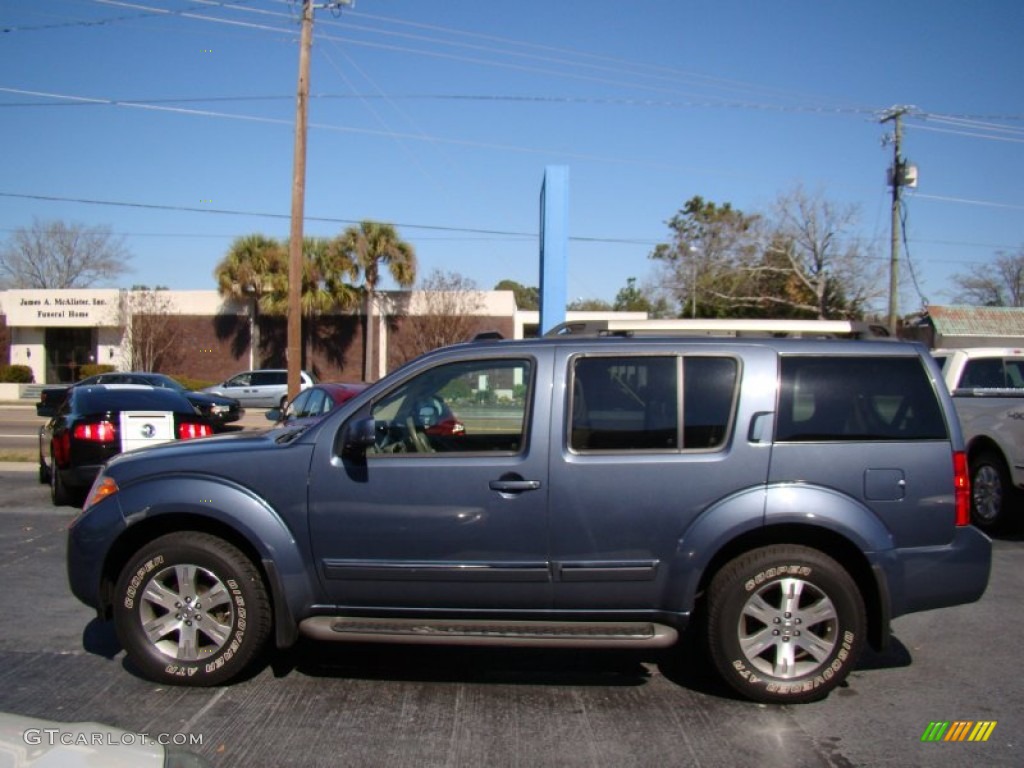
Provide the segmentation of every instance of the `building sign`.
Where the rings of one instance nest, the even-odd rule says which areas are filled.
[[[2,294],[3,312],[8,327],[94,327],[119,325],[119,291],[115,289],[69,289],[65,290],[8,290]]]

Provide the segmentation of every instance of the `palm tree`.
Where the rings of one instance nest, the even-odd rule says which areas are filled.
[[[357,280],[359,270],[348,255],[331,246],[332,242],[324,238],[305,237],[303,241],[303,272],[301,292],[301,303],[302,313],[307,319],[306,341],[311,343],[315,335],[312,331],[315,317],[336,308],[348,309],[356,305],[359,299],[359,290],[345,280]],[[306,360],[310,359],[307,353]]]
[[[255,353],[254,367],[260,367],[260,353],[258,315],[260,310],[272,312],[276,290],[275,278],[287,264],[287,253],[280,242],[260,234],[249,234],[235,239],[229,248],[228,252],[215,269],[214,274],[217,281],[219,293],[223,296],[252,302],[253,306],[251,345]]]
[[[386,268],[392,279],[403,289],[414,285],[416,274],[416,258],[413,246],[402,239],[393,225],[365,220],[358,225],[347,228],[334,242],[336,250],[347,257],[362,273],[362,287],[365,305],[364,381],[374,380],[372,368],[374,336],[373,312],[375,304],[375,293],[380,280],[382,268]]]

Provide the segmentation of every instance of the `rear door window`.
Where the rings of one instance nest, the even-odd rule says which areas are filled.
[[[936,393],[920,358],[910,357],[784,356],[781,363],[781,383],[775,440],[782,442],[831,441],[882,441],[945,439],[949,436]]]
[[[739,366],[733,357],[667,356],[584,357],[576,359],[572,371],[569,436],[570,447],[577,452],[671,451],[721,448],[725,444],[734,407]]]

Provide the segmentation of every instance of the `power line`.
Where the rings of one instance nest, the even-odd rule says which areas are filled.
[[[910,196],[918,199],[933,200],[938,201],[1006,209],[1015,210],[1024,210],[1024,205],[1003,203],[988,201],[946,196],[934,195],[917,192]]]
[[[121,207],[178,212],[254,217],[276,219],[290,219],[289,214],[260,211],[252,211],[108,200],[64,196],[29,194],[0,191],[0,197],[51,202],[66,202],[91,205]],[[525,231],[503,230],[394,222],[396,227],[428,231],[482,235],[510,238],[527,238],[536,239],[539,234],[535,231]],[[654,245],[660,241],[643,238],[609,238],[581,236],[570,236],[570,240],[592,243],[641,245]],[[310,216],[306,215],[305,220],[314,222],[349,225],[357,225],[361,221],[336,217]]]
[[[197,213],[287,220],[289,215],[262,211],[253,211],[109,200],[64,196],[31,194],[0,191],[0,197],[103,206],[119,207],[189,213]],[[468,239],[492,242],[496,240],[535,240],[539,234],[534,231],[503,230],[398,222],[394,222],[395,226],[404,229],[443,233],[473,235],[469,238],[458,238],[459,242]],[[604,237],[571,235],[569,239],[574,242],[596,244],[655,246],[664,240],[651,238],[629,237]],[[941,245],[968,248],[986,248],[994,251],[1015,249],[1019,245],[1011,244],[969,242],[913,238],[911,242],[926,245]],[[183,233],[179,231],[171,233],[123,232],[114,232],[120,236],[158,237],[233,238],[238,234],[200,233]],[[337,217],[305,216],[306,220],[312,222],[347,225],[358,224],[359,221]],[[979,261],[969,259],[941,259],[929,258],[929,263],[972,264]],[[886,256],[864,256],[868,259],[884,261]],[[0,231],[12,232],[16,229],[5,228]],[[881,236],[867,241],[882,241]],[[434,240],[447,240],[452,238],[428,238]]]
[[[123,22],[164,15],[182,15],[190,11],[213,5],[225,7],[231,4],[224,2],[213,2],[206,0],[204,2],[176,10],[168,9],[149,9],[136,13],[90,20],[85,19],[28,26],[20,26],[0,27],[0,33],[19,33],[78,27],[92,27],[107,26]],[[123,5],[127,7],[133,7],[129,3],[108,3],[114,5]],[[94,0],[94,2],[101,2],[105,0]]]

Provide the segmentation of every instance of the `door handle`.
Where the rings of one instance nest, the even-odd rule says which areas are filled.
[[[491,490],[507,493],[515,493],[538,489],[542,486],[540,481],[518,479],[520,480],[493,480],[488,483]]]

